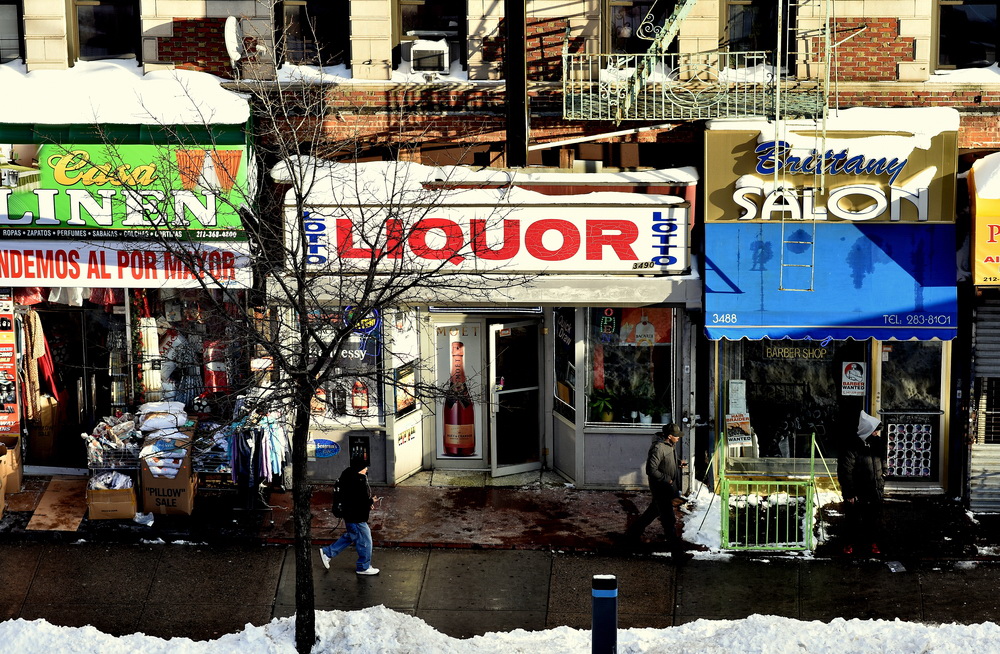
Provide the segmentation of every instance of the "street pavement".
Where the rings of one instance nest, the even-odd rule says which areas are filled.
[[[969,624],[1000,619],[1000,569],[994,516],[969,516],[960,506],[944,498],[896,500],[887,507],[891,536],[883,560],[841,557],[835,535],[813,554],[699,552],[685,566],[676,566],[659,545],[655,524],[637,547],[626,547],[615,537],[648,500],[644,493],[627,491],[580,491],[543,477],[533,485],[502,488],[475,481],[459,488],[430,474],[407,485],[375,491],[387,497],[373,522],[376,544],[373,562],[382,572],[373,578],[354,575],[355,554],[351,548],[332,560],[329,571],[322,567],[316,549],[340,533],[325,511],[323,487],[315,493],[312,555],[317,610],[353,610],[380,605],[416,616],[446,634],[463,638],[492,631],[537,630],[563,625],[589,630],[592,575],[613,573],[619,580],[619,627],[665,627],[702,619],[736,619],[758,613],[825,622],[838,617]],[[25,532],[25,511],[8,511],[0,525],[0,552],[5,578],[0,587],[0,619],[45,619],[57,625],[91,625],[115,636],[133,633],[204,640],[294,614],[294,560],[285,497],[273,492],[262,508],[230,511],[231,519],[219,519],[219,505],[199,515],[159,518],[150,528],[127,521],[85,521],[77,532]]]

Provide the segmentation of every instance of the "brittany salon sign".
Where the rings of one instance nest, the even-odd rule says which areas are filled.
[[[864,131],[855,126],[841,131],[832,129],[825,134],[802,128],[775,137],[773,124],[769,130],[722,127],[706,131],[707,160],[705,184],[709,191],[706,209],[706,222],[767,221],[814,221],[912,223],[954,222],[955,207],[954,177],[956,165],[953,155],[955,134],[942,129],[939,133],[917,134],[907,132],[908,126],[902,119],[898,127]],[[880,118],[884,124],[889,116]]]

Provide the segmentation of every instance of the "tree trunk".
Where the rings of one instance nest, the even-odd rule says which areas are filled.
[[[307,477],[307,447],[309,427],[309,387],[305,380],[296,380],[295,422],[292,429],[293,501],[295,568],[295,635],[296,651],[300,654],[310,654],[316,642],[315,603],[312,571],[311,506],[311,489]]]

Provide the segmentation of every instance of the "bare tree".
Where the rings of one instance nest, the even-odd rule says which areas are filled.
[[[312,569],[311,488],[307,475],[309,429],[313,418],[350,423],[380,420],[377,408],[367,416],[354,415],[330,389],[360,378],[368,389],[392,389],[401,385],[389,366],[345,373],[338,361],[350,339],[369,330],[378,314],[435,302],[501,303],[506,291],[531,281],[526,276],[509,274],[497,252],[508,237],[501,222],[511,203],[508,173],[484,183],[458,168],[432,168],[407,162],[416,155],[406,150],[427,138],[425,125],[402,114],[385,117],[385,131],[378,136],[351,134],[333,139],[326,123],[337,119],[330,109],[332,96],[344,92],[343,87],[314,80],[268,81],[245,76],[236,87],[250,99],[254,137],[251,149],[228,145],[219,140],[216,117],[193,93],[187,99],[203,111],[201,125],[160,125],[155,180],[133,175],[113,134],[104,134],[103,154],[78,163],[87,170],[103,171],[134,200],[115,209],[117,218],[142,227],[144,243],[175,274],[181,274],[204,294],[206,318],[195,336],[215,338],[239,352],[228,388],[212,398],[222,427],[255,415],[280,415],[290,437],[295,546],[296,648],[309,653],[316,641]],[[450,391],[435,382],[432,362],[415,362],[424,371],[403,389],[430,410]],[[369,160],[389,149],[398,154],[376,163]],[[392,341],[383,341],[384,360],[392,358]],[[190,352],[175,364],[191,365]],[[147,390],[143,400],[161,396]]]

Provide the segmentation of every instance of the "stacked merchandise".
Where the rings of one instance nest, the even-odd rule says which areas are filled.
[[[134,477],[138,475],[140,449],[142,437],[131,414],[124,413],[118,416],[106,417],[96,426],[91,434],[81,434],[87,446],[88,467],[92,476],[87,489],[88,516],[91,520],[102,519],[133,519],[136,513],[136,499],[134,487]]]
[[[195,471],[206,473],[230,473],[232,469],[231,453],[234,434],[232,429],[222,424],[211,421],[201,421],[198,425],[192,447],[192,464]]]
[[[139,410],[139,428],[144,434],[143,446],[140,454],[146,467],[154,477],[176,478],[188,453],[191,437],[179,430],[187,424],[187,415],[181,402],[150,402],[142,405]]]
[[[133,414],[124,413],[117,416],[106,417],[96,426],[91,434],[80,434],[86,443],[88,466],[91,470],[115,469],[119,468],[138,469],[140,448],[143,438],[136,426]]]
[[[197,476],[192,470],[190,456],[191,435],[194,424],[188,424],[188,418],[183,403],[168,401],[144,403],[138,410],[138,423],[145,436],[141,452],[143,512],[164,514],[188,514],[192,512]]]
[[[88,506],[88,514],[90,519],[131,519],[135,517],[136,511],[136,499],[134,489],[134,483],[132,478],[118,471],[108,471],[92,477],[88,484],[87,494]]]

